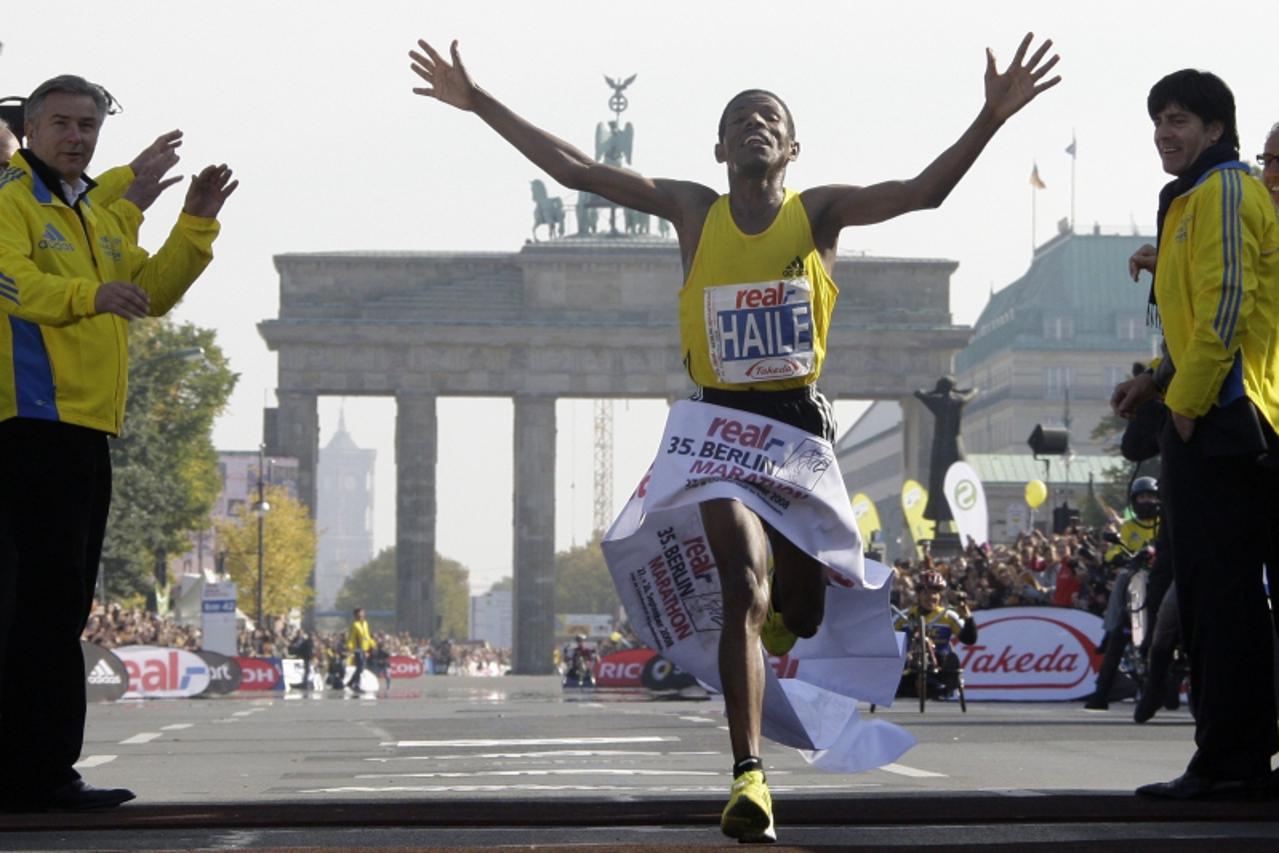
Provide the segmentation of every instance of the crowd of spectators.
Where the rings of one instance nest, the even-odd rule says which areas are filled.
[[[128,609],[116,604],[105,606],[95,603],[83,635],[84,640],[106,648],[134,645],[146,645],[198,650],[203,642],[198,625],[183,625],[172,618],[138,608]],[[381,631],[372,635],[379,649],[389,656],[408,656],[422,660],[430,672],[444,674],[497,675],[505,673],[510,667],[510,650],[495,648],[483,641],[423,640],[404,632],[397,633]],[[309,655],[314,667],[322,671],[345,664],[347,657],[347,636],[345,631],[326,632],[322,631],[304,632],[299,626],[275,619],[270,625],[241,628],[238,638],[238,654],[247,657],[295,657]]]
[[[960,555],[949,559],[936,558],[927,553],[918,560],[898,560],[894,565],[892,600],[895,606],[905,609],[915,602],[915,579],[926,570],[938,571],[947,579],[951,602],[963,597],[973,611],[1012,606],[1054,606],[1075,608],[1102,615],[1117,574],[1117,567],[1105,559],[1111,546],[1101,538],[1107,529],[1076,526],[1061,534],[1046,534],[1037,530],[1019,535],[1011,544],[978,545],[971,540]]]

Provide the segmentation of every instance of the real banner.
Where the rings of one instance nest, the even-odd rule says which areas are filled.
[[[944,482],[944,492],[962,542],[965,546],[970,538],[982,546],[989,541],[989,530],[987,504],[983,486],[976,472],[966,461],[956,461],[947,471]]]
[[[717,661],[723,614],[718,570],[701,523],[698,503],[715,499],[735,499],[829,569],[824,623],[814,638],[800,639],[785,658],[768,660],[762,730],[770,739],[801,749],[814,765],[839,772],[855,772],[893,762],[915,742],[910,734],[883,719],[862,720],[856,710],[857,700],[890,705],[902,671],[903,645],[889,618],[889,569],[863,558],[860,537],[829,441],[758,415],[693,401],[679,401],[672,408],[656,459],[603,541],[603,551],[633,628],[656,653],[716,690],[722,690]]]

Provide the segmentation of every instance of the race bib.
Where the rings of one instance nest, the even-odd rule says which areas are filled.
[[[776,281],[707,287],[705,291],[705,314],[710,361],[719,381],[730,384],[742,384],[804,377],[813,373],[816,366],[813,336],[812,286],[806,277]]]

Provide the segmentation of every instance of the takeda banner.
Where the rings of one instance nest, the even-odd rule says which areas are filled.
[[[967,462],[957,461],[947,470],[944,482],[944,492],[963,544],[966,545],[970,538],[980,545],[989,542],[989,530],[987,504],[981,480],[974,469]]]
[[[979,611],[972,614],[978,625],[978,642],[971,644],[954,643],[954,648],[963,667],[966,696],[969,701],[992,700],[1019,701],[1061,701],[1081,698],[1092,692],[1101,660],[1095,651],[1103,633],[1103,621],[1096,615],[1073,608],[1037,607],[1013,607]]]
[[[208,664],[196,654],[182,649],[146,646],[126,646],[114,650],[116,655],[122,661],[129,676],[129,687],[123,698],[186,698],[200,694],[209,686],[210,678]]]

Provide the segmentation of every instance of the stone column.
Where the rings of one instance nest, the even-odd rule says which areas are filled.
[[[319,444],[319,430],[316,392],[308,391],[277,390],[278,407],[276,435],[277,445],[266,448],[270,454],[296,458],[298,462],[298,497],[306,506],[312,518],[315,518],[317,502],[317,468]]]
[[[436,628],[435,560],[437,433],[436,396],[427,393],[401,392],[397,394],[396,445],[397,507],[396,520],[396,631],[408,630],[414,637],[424,638],[433,636]]]
[[[553,396],[518,395],[514,400],[514,600],[513,663],[515,672],[522,674],[546,674],[553,671],[555,574],[554,569],[556,402]]]
[[[917,398],[912,395],[899,399],[902,412],[902,427],[903,479],[913,479],[928,487],[928,463],[932,437],[932,417]]]

